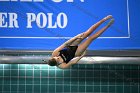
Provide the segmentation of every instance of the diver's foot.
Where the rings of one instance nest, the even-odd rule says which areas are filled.
[[[107,25],[109,27],[113,24],[115,20],[114,19],[113,17]]]
[[[104,19],[103,17],[104,21],[105,21],[114,17],[111,15],[106,16]]]

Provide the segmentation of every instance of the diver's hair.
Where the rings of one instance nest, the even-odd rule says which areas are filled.
[[[48,61],[48,65],[52,66],[56,66],[57,64],[56,60],[53,58]]]

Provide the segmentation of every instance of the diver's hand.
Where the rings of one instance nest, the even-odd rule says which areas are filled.
[[[80,57],[84,57],[86,55],[86,51],[87,51],[86,49]]]
[[[83,39],[84,37],[84,33],[80,33],[82,34],[78,34],[76,37],[78,38],[75,39]]]

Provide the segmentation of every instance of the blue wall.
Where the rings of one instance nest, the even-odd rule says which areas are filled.
[[[111,27],[99,38],[92,43],[89,47],[90,50],[107,49],[140,49],[140,31],[139,33],[140,25],[139,27],[140,21],[139,22],[140,18],[140,11],[139,13],[140,7],[140,0],[85,0],[85,2],[80,2],[80,0],[76,0],[72,3],[67,3],[66,0],[60,3],[56,3],[50,0],[47,0],[43,2],[19,2],[21,1],[15,2],[0,2],[0,13],[7,12],[5,13],[10,13],[15,12],[18,16],[18,22],[19,28],[0,28],[0,48],[3,49],[54,49],[64,42],[68,39],[82,32],[87,30],[91,25],[97,22],[104,17],[110,14],[114,16],[115,20],[115,22],[112,27]],[[47,13],[53,13],[53,24],[56,20],[56,18],[58,14],[62,12],[66,14],[68,18],[68,23],[66,27],[64,28],[47,28],[47,26],[44,28],[39,28],[35,22],[32,23],[32,28],[27,28],[27,17],[26,13],[35,13],[36,15],[41,12],[42,12],[47,15]],[[98,30],[106,24],[108,23],[106,21],[104,24],[100,26]],[[5,21],[9,21],[9,17],[8,16]],[[43,21],[41,18],[41,22]]]

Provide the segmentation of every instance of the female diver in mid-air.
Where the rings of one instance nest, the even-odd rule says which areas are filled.
[[[44,59],[43,61],[45,61],[48,65],[52,66],[56,66],[63,69],[65,68],[69,68],[71,65],[75,64],[85,55],[87,47],[89,46],[92,41],[98,37],[108,28],[114,23],[114,20],[112,16],[110,15],[108,15],[108,16],[104,18],[92,26],[86,31],[80,34],[79,34],[76,36],[67,41],[53,51],[51,59],[50,58],[48,62],[47,63]],[[90,36],[89,35],[98,27],[104,22],[110,19],[110,22],[104,27],[94,34]],[[85,38],[86,40],[87,41],[82,42]]]

